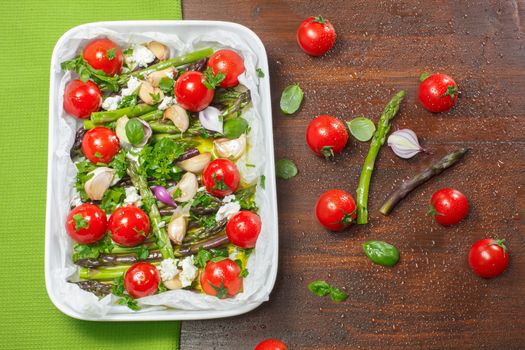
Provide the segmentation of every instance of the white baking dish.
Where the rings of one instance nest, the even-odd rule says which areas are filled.
[[[207,21],[123,21],[121,22],[103,22],[86,24],[74,28],[65,33],[58,41],[54,49],[51,62],[49,113],[48,170],[45,245],[45,271],[47,292],[54,305],[65,314],[78,319],[108,321],[194,320],[227,317],[245,313],[259,306],[264,300],[246,303],[231,301],[231,307],[215,310],[185,310],[169,308],[138,313],[126,310],[121,313],[113,313],[95,316],[78,310],[65,293],[66,281],[57,277],[63,260],[70,256],[72,243],[65,233],[64,223],[69,204],[67,200],[58,195],[65,186],[69,186],[68,182],[72,175],[59,164],[58,160],[70,151],[63,146],[66,139],[71,139],[72,135],[65,135],[59,127],[63,106],[60,84],[64,74],[58,68],[61,62],[72,57],[64,57],[64,48],[73,41],[75,37],[82,33],[88,33],[94,29],[101,28],[129,35],[153,32],[177,35],[183,42],[190,37],[212,33],[219,30],[233,34],[242,40],[256,56],[257,66],[266,72],[266,77],[260,80],[257,89],[261,100],[254,102],[254,107],[262,118],[262,131],[265,162],[262,171],[266,178],[266,187],[262,194],[258,193],[263,199],[259,204],[263,221],[263,229],[260,237],[265,239],[266,256],[270,267],[265,275],[263,295],[268,296],[275,282],[278,262],[278,227],[271,110],[270,89],[266,51],[261,41],[256,34],[244,26],[229,22]],[[67,241],[66,249],[62,248]]]

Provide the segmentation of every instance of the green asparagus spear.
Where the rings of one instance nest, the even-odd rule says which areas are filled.
[[[110,111],[105,111],[95,112],[91,114],[91,121],[95,124],[101,124],[114,121],[124,116],[126,116],[130,118],[140,116],[153,111],[157,109],[157,105],[139,104],[138,105],[132,106]]]
[[[367,156],[360,176],[359,183],[356,193],[357,197],[357,224],[368,224],[368,212],[367,208],[369,188],[372,174],[376,158],[381,147],[384,143],[387,135],[390,129],[390,123],[398,111],[401,103],[405,95],[405,91],[400,91],[390,101],[385,108],[378,123],[377,129],[374,134],[370,146],[369,151]]]

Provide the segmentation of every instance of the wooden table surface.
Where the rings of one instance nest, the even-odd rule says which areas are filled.
[[[280,338],[294,349],[525,349],[525,239],[524,235],[525,123],[525,1],[343,1],[185,0],[183,18],[234,21],[249,27],[260,36],[269,55],[276,159],[289,158],[296,162],[300,172],[292,181],[278,181],[280,246],[278,279],[269,301],[248,314],[227,319],[183,323],[183,349],[252,349],[260,341],[269,337]],[[351,140],[345,152],[332,163],[315,157],[306,146],[304,136],[307,123],[318,114],[330,114],[345,120],[363,114],[377,120],[386,102],[399,89],[407,90],[407,98],[393,124],[393,130],[405,127],[412,128],[432,155],[421,154],[408,161],[396,157],[386,146],[381,150],[371,184],[369,225],[356,227],[339,234],[328,233],[318,225],[313,215],[314,205],[319,195],[330,188],[342,188],[354,193],[368,144]],[[377,212],[385,197],[404,180],[436,159],[462,146],[473,148],[462,163],[421,187],[404,200],[388,218]],[[437,115],[427,112],[419,105],[417,97],[418,77],[424,71],[446,72],[455,78],[463,93],[454,110]],[[504,275],[494,280],[481,280],[470,271],[466,261],[469,248],[476,240],[487,237],[506,238],[511,254],[511,264]],[[332,52],[321,58],[312,58],[303,53],[296,44],[295,33],[300,21],[318,13],[331,20],[337,30],[337,42]],[[471,209],[468,219],[453,228],[440,227],[425,215],[430,197],[435,190],[447,186],[458,188],[469,198]],[[368,238],[389,241],[400,250],[402,258],[395,268],[375,266],[363,255],[361,245]],[[279,113],[279,97],[286,85],[299,82],[305,92],[305,100],[299,113],[290,117]],[[337,303],[311,295],[306,284],[315,279],[324,279],[337,286],[345,287],[350,297],[345,303]]]

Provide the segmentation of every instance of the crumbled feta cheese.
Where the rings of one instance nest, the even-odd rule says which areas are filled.
[[[135,77],[130,77],[130,78],[127,83],[127,88],[122,89],[121,93],[123,97],[128,96],[134,94],[141,84],[141,81]]]
[[[108,97],[103,101],[102,106],[103,109],[109,111],[116,110],[121,100],[121,96],[115,95],[117,96],[112,96]]]
[[[163,260],[158,267],[162,281],[167,281],[172,279],[178,275],[180,271],[179,271],[177,266],[179,261],[176,259],[169,258],[164,260]]]
[[[216,214],[216,221],[218,222],[224,219],[225,218],[229,220],[235,214],[240,211],[241,207],[239,203],[237,202],[229,202],[220,207]]]
[[[165,96],[162,101],[158,107],[158,109],[162,111],[166,109],[173,104],[173,97],[169,96]]]
[[[126,197],[124,200],[124,204],[133,204],[139,207],[143,204],[141,200],[142,198],[138,193],[136,188],[132,186],[129,187],[126,187],[125,190]]]
[[[137,64],[140,67],[145,67],[150,63],[154,61],[156,57],[149,49],[142,45],[134,45],[133,48],[132,58],[133,63]]]
[[[182,272],[180,272],[179,277],[180,280],[183,288],[191,285],[193,281],[196,277],[198,272],[198,268],[194,265],[194,257],[192,256],[188,256],[182,260]]]
[[[223,198],[222,202],[225,203],[229,203],[235,201],[236,201],[236,196],[232,194],[230,195],[228,195]]]
[[[82,204],[82,203],[79,192],[75,190],[72,199],[71,197],[70,206],[72,207],[76,207]]]

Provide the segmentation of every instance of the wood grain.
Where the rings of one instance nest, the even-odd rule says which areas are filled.
[[[269,337],[280,338],[294,349],[525,349],[525,239],[524,235],[525,125],[525,98],[524,1],[260,1],[254,0],[230,1],[186,0],[184,4],[184,18],[234,21],[253,29],[264,42],[269,56],[276,158],[291,158],[297,163],[300,173],[295,179],[278,182],[280,245],[279,276],[269,302],[248,314],[228,319],[183,323],[183,349],[252,349],[260,341]],[[339,187],[355,193],[361,166],[369,145],[352,140],[342,156],[332,163],[314,157],[304,142],[305,127],[317,114],[331,114],[346,120],[361,114],[377,119],[389,98],[399,89],[405,89],[408,95],[392,129],[408,127],[414,130],[433,155],[419,155],[408,161],[399,159],[386,147],[381,151],[372,182],[370,200],[370,225],[357,227],[340,234],[331,234],[320,228],[313,217],[313,207],[318,196],[327,189]],[[382,217],[377,211],[387,195],[403,181],[436,159],[463,145],[472,149],[463,162],[420,188],[401,202],[390,217]],[[488,281],[479,279],[470,272],[466,260],[468,249],[477,239],[495,236],[506,239],[511,253],[511,266],[502,277]],[[456,79],[462,92],[461,99],[452,111],[437,115],[425,111],[417,102],[418,77],[422,71],[444,71]],[[338,36],[335,49],[323,58],[312,58],[302,53],[295,42],[295,29],[305,17],[320,14],[333,21]],[[456,187],[470,199],[471,211],[467,220],[453,228],[440,228],[425,214],[430,196],[435,190],[447,186]],[[362,254],[361,243],[369,239],[381,239],[393,244],[401,250],[402,260],[394,269],[374,266]],[[297,116],[285,117],[279,111],[278,102],[285,85],[299,82],[305,92],[305,101]],[[311,295],[305,286],[314,279],[325,279],[337,286],[345,287],[351,298],[345,303],[335,303]]]

